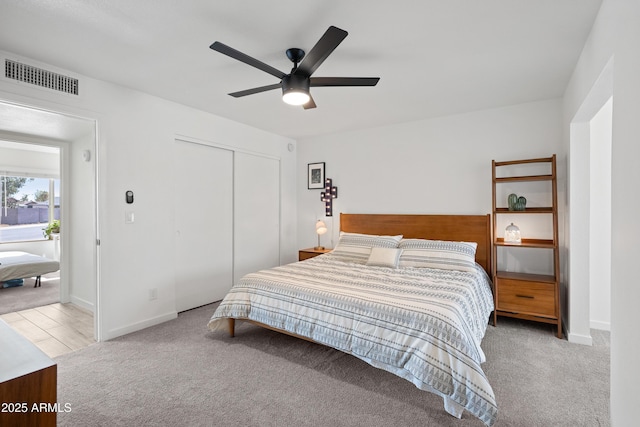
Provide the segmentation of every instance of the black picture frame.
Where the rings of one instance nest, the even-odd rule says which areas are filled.
[[[315,163],[308,163],[308,189],[324,189],[325,173],[325,162],[317,162]]]

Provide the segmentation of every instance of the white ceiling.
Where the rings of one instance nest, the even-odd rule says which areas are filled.
[[[284,136],[300,138],[409,121],[562,96],[602,0],[402,0],[386,1],[356,0],[279,0],[275,1],[171,0],[0,0],[0,49],[85,75],[130,87]],[[382,77],[377,87],[345,88],[311,88],[317,109],[308,110],[283,104],[278,90],[236,99],[226,93],[279,82],[275,77],[209,49],[209,45],[217,40],[288,73],[292,65],[283,52],[293,46],[308,51],[331,24],[350,33],[313,76],[349,76]]]
[[[22,141],[21,135],[25,135],[46,140],[72,141],[91,134],[95,131],[95,125],[93,121],[33,108],[29,108],[9,103],[0,102],[0,137],[6,141]],[[29,146],[24,144],[17,144],[23,149],[29,149],[39,151],[47,151],[47,147],[38,149],[38,145]],[[4,143],[0,139],[0,144]],[[5,142],[5,146],[10,142]],[[13,148],[18,148],[14,144]]]

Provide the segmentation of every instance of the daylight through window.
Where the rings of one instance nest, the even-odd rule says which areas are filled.
[[[59,192],[60,180],[47,178],[23,176],[10,176],[0,173],[1,200],[0,242],[11,242],[37,240],[44,240],[50,238],[45,232],[48,225],[60,219],[60,209]]]

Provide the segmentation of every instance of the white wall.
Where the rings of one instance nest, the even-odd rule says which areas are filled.
[[[611,419],[613,427],[632,425],[636,422],[636,408],[640,406],[640,396],[635,385],[640,381],[640,367],[637,362],[637,356],[640,351],[640,312],[637,308],[640,294],[637,277],[637,261],[640,257],[640,248],[637,244],[637,238],[640,234],[640,223],[638,219],[640,200],[629,195],[635,194],[640,177],[637,161],[640,156],[640,145],[637,141],[640,134],[640,62],[638,42],[640,38],[640,3],[624,0],[604,0],[588,40],[567,88],[564,99],[564,129],[568,130],[570,124],[596,84],[599,76],[613,57],[614,61],[612,81],[613,107],[612,155],[612,186],[611,309]],[[569,137],[566,133],[562,143],[568,148],[570,143]],[[570,191],[580,184],[572,181]]]
[[[640,3],[636,1],[615,0],[616,13],[614,23],[616,31],[614,86],[612,168],[612,286],[611,347],[611,368],[612,426],[632,425],[637,419],[636,408],[640,407],[640,396],[635,385],[640,382],[640,366],[637,362],[637,356],[640,352],[640,311],[637,306],[640,299],[640,288],[637,277],[637,261],[640,257],[640,248],[637,243],[640,235],[640,222],[637,217],[640,210],[640,199],[628,196],[634,194],[640,181],[640,169],[636,166],[640,155],[638,139],[640,132],[640,62]]]
[[[507,160],[544,157],[557,153],[561,168],[564,163],[560,142],[561,134],[561,103],[559,99],[531,103],[432,119],[361,131],[299,140],[298,182],[306,183],[307,163],[326,162],[326,175],[339,190],[339,197],[334,202],[334,219],[326,223],[333,232],[322,235],[322,245],[332,248],[337,241],[339,213],[488,214],[492,209],[491,160]],[[305,185],[298,185],[298,244],[299,248],[315,246],[317,242],[314,227],[317,218],[324,217],[323,205],[319,199],[320,190],[307,190]]]
[[[96,293],[96,243],[95,154],[95,134],[88,134],[78,138],[63,147],[63,166],[62,192],[63,206],[68,209],[62,211],[61,224],[64,254],[63,255],[68,267],[63,271],[68,272],[68,284],[67,294],[63,294],[63,302],[70,301],[95,313]],[[89,161],[84,160],[83,153],[86,149],[91,153]]]
[[[80,96],[76,97],[5,80],[0,81],[0,99],[97,120],[98,136],[98,195],[100,226],[100,283],[99,296],[102,322],[100,336],[106,340],[175,317],[175,291],[179,291],[173,265],[174,238],[171,227],[174,222],[172,204],[174,197],[168,189],[173,188],[173,146],[175,138],[180,135],[281,158],[282,172],[281,188],[282,202],[281,258],[285,262],[296,260],[296,174],[295,151],[289,152],[286,145],[295,141],[139,92],[65,71],[69,75],[80,78]],[[124,194],[126,190],[134,190],[136,197],[134,205],[125,205]],[[47,64],[11,55],[13,59],[59,71]],[[135,224],[125,224],[125,211],[134,209]],[[148,288],[158,288],[158,298],[150,302],[148,297]]]

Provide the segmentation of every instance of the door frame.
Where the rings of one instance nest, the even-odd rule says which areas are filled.
[[[25,109],[37,115],[39,113],[47,114],[56,118],[59,125],[78,126],[75,130],[86,127],[83,131],[91,129],[91,148],[93,156],[91,172],[94,183],[92,187],[94,199],[94,217],[93,226],[95,241],[95,249],[92,255],[95,298],[93,303],[94,337],[95,341],[101,341],[103,336],[102,329],[102,311],[101,302],[99,236],[100,225],[99,218],[99,159],[98,119],[63,111],[56,108],[46,108],[33,105],[27,102],[18,102],[6,99],[0,97],[0,103],[7,108]],[[70,156],[72,140],[61,140],[52,136],[31,134],[26,131],[4,130],[0,126],[0,134],[4,139],[21,143],[55,146],[60,148],[60,163],[61,197],[61,220],[70,212],[70,192],[69,188],[70,172]],[[60,292],[61,302],[68,302],[70,298],[69,285],[70,259],[64,255],[69,253],[70,242],[65,237],[64,226],[61,231],[60,249],[61,253],[61,275]],[[22,125],[25,129],[29,127],[28,123]]]

